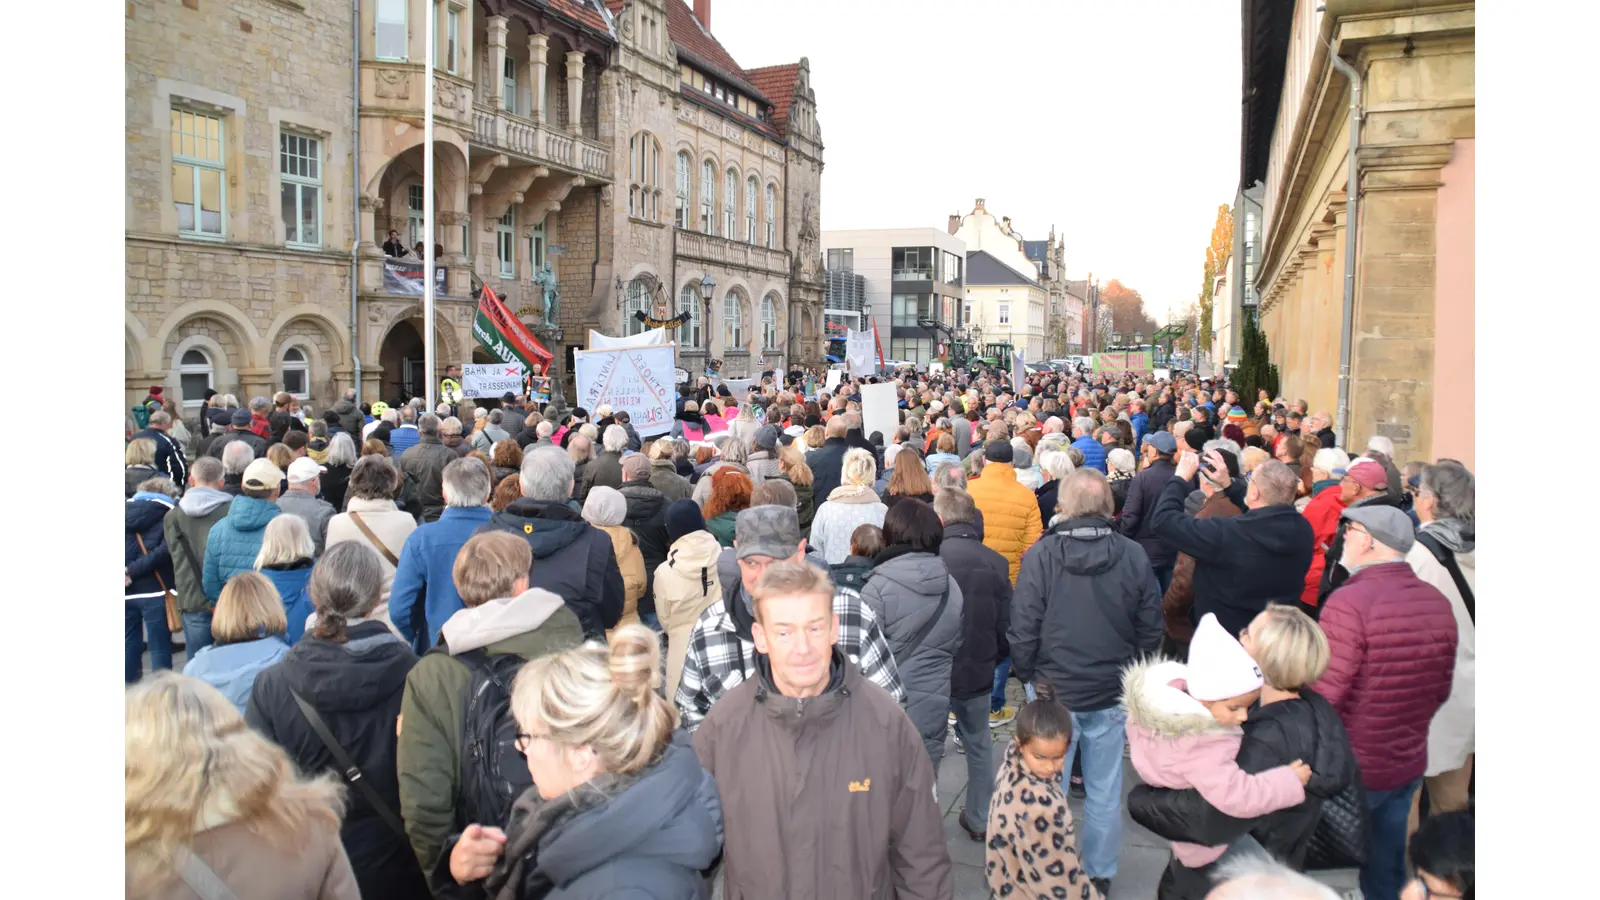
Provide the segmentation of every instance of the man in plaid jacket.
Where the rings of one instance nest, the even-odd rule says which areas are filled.
[[[717,566],[724,596],[705,609],[693,627],[675,700],[684,729],[694,730],[721,696],[755,673],[757,653],[751,634],[753,611],[750,601],[753,588],[769,564],[782,561],[797,562],[807,559],[806,542],[801,536],[797,512],[791,508],[770,505],[753,507],[737,514],[734,547],[723,551]],[[862,676],[882,687],[904,705],[906,695],[880,624],[855,590],[836,586],[832,607],[839,620],[838,648],[862,669]],[[816,557],[810,561],[826,571],[827,565]]]

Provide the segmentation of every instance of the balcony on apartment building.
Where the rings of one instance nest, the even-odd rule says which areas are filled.
[[[675,227],[675,254],[679,260],[707,265],[761,272],[777,277],[787,278],[789,274],[790,255],[787,251],[771,249],[758,245]]]

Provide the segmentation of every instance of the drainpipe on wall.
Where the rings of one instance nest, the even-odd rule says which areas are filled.
[[[352,0],[352,82],[353,86],[352,107],[352,221],[353,237],[351,250],[350,345],[354,369],[354,388],[358,407],[361,399],[362,367],[358,351],[359,323],[357,307],[359,267],[359,254],[361,217],[359,203],[361,190],[359,160],[359,111],[360,93],[359,70],[360,36],[360,0]]]
[[[1346,77],[1350,85],[1346,229],[1344,237],[1344,277],[1338,401],[1335,430],[1341,447],[1349,447],[1350,425],[1350,370],[1352,349],[1359,189],[1357,151],[1360,143],[1362,79],[1356,69],[1340,57],[1329,45],[1330,61],[1334,68]]]

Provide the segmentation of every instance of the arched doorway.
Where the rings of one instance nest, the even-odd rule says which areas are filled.
[[[382,368],[379,399],[394,405],[401,404],[413,396],[422,396],[426,390],[425,375],[424,344],[419,328],[420,320],[407,319],[396,323],[385,337],[380,350],[379,363]]]

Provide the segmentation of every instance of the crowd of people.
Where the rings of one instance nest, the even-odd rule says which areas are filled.
[[[1329,415],[1215,380],[1041,370],[1014,384],[1010,373],[977,367],[893,378],[900,415],[892,433],[863,433],[862,377],[807,397],[799,379],[767,377],[741,397],[706,377],[682,387],[671,429],[642,436],[625,410],[544,408],[509,393],[497,403],[359,404],[353,390],[316,418],[288,392],[248,401],[214,394],[191,421],[156,391],[126,449],[127,888],[129,897],[350,898],[708,898],[717,879],[725,897],[952,898],[956,883],[935,780],[953,744],[968,775],[956,821],[983,852],[986,887],[995,897],[1113,897],[1125,813],[1173,846],[1158,898],[1337,896],[1302,872],[1355,867],[1365,900],[1473,896],[1475,479],[1459,461],[1398,460],[1387,438],[1340,448]],[[1126,764],[1140,782],[1124,795]]]

